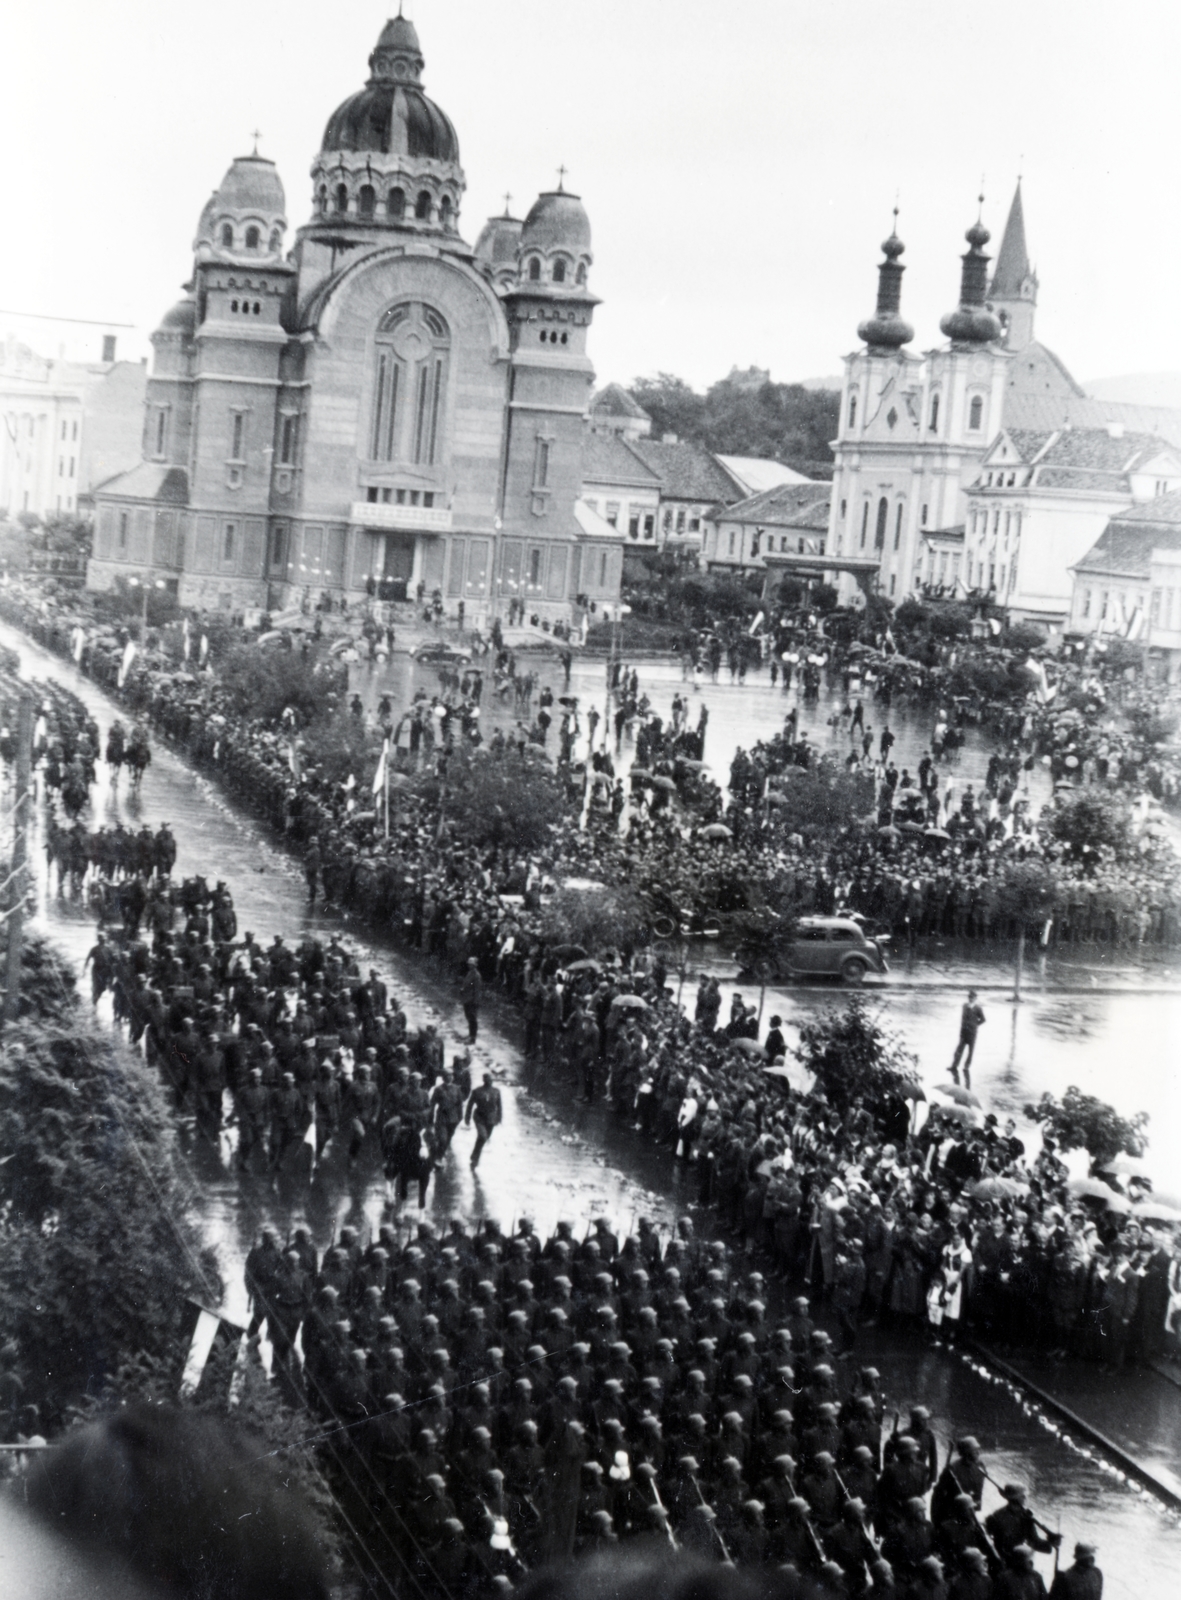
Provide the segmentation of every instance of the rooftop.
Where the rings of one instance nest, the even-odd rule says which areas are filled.
[[[583,483],[638,485],[656,490],[660,489],[662,481],[658,473],[645,463],[634,449],[616,435],[587,432],[583,445]]]
[[[711,505],[716,503],[731,504],[745,495],[745,487],[704,447],[688,442],[667,443],[648,439],[635,440],[629,447],[660,477],[664,499],[692,501]]]
[[[731,506],[718,508],[717,519],[761,526],[779,526],[827,532],[832,491],[831,484],[806,482],[783,484],[748,497]]]

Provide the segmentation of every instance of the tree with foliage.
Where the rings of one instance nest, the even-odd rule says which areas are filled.
[[[276,642],[261,647],[256,643],[237,645],[218,664],[218,680],[229,696],[232,709],[240,717],[259,720],[266,725],[277,725],[285,710],[291,707],[302,727],[325,714],[325,688],[338,688],[334,664],[328,666],[319,652],[306,658]]]
[[[1061,795],[1045,820],[1053,837],[1061,841],[1067,855],[1087,868],[1095,865],[1098,852],[1110,848],[1120,859],[1130,850],[1132,842],[1132,819],[1129,804],[1122,796],[1089,787]]]
[[[809,843],[835,836],[873,813],[874,783],[871,774],[850,771],[829,756],[822,756],[806,768],[795,766],[786,767],[768,793],[767,804],[779,830],[787,834],[799,834]]]
[[[844,1115],[855,1100],[861,1100],[874,1110],[896,1101],[917,1075],[917,1059],[905,1046],[900,1036],[881,1022],[881,1013],[872,1014],[863,999],[854,998],[841,1008],[829,1009],[801,1025],[795,1054],[829,1103]]]
[[[768,383],[753,385],[727,377],[713,384],[704,396],[673,374],[660,373],[654,378],[635,379],[629,392],[652,418],[652,437],[658,439],[668,432],[717,453],[775,459],[815,478],[832,475],[831,443],[838,426],[839,392],[827,390],[811,390],[797,384]]]
[[[568,812],[563,792],[549,761],[533,746],[521,753],[513,748],[497,756],[487,749],[466,746],[449,753],[442,773],[424,776],[419,782],[419,792],[442,810],[444,827],[456,841],[481,847],[504,846],[529,852],[549,844],[554,828]]]
[[[1027,1118],[1042,1127],[1044,1134],[1053,1138],[1060,1150],[1086,1149],[1091,1158],[1092,1172],[1097,1171],[1122,1154],[1140,1157],[1149,1144],[1146,1132],[1150,1114],[1141,1111],[1129,1119],[1122,1116],[1109,1104],[1070,1086],[1060,1101],[1046,1092],[1038,1103],[1026,1105],[1024,1111]]]
[[[682,439],[697,441],[701,439],[706,397],[693,390],[688,383],[672,374],[660,372],[653,378],[638,378],[632,383],[630,394],[652,419],[652,437],[658,440],[666,434],[673,434]]]
[[[1008,862],[996,886],[998,915],[1016,927],[1018,940],[1015,975],[1015,998],[1020,999],[1024,960],[1026,934],[1039,935],[1059,900],[1060,887],[1053,869],[1040,859],[1030,858]]]
[[[592,955],[613,948],[626,953],[647,942],[651,936],[653,917],[643,898],[627,885],[610,887],[605,885],[585,888],[560,888],[546,903],[542,916],[542,935],[552,945],[578,945]]]
[[[218,1304],[221,1288],[215,1264],[189,1219],[191,1197],[182,1178],[171,1119],[158,1079],[120,1040],[83,1017],[76,1006],[66,1023],[31,1018],[6,1028],[0,1059],[0,1147],[9,1153],[0,1171],[0,1328],[19,1347],[26,1401],[41,1404],[49,1421],[100,1387],[131,1355],[174,1359],[184,1301],[190,1294]]]

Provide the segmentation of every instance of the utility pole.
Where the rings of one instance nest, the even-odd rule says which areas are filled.
[[[30,802],[33,711],[31,694],[27,688],[21,690],[18,707],[12,859],[7,924],[7,950],[5,1018],[13,1022],[19,1017],[21,957],[23,938],[23,914],[27,849],[27,819]]]

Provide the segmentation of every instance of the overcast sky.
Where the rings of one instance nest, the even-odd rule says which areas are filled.
[[[592,219],[598,308],[591,349],[601,381],[671,370],[702,387],[737,364],[767,366],[778,381],[837,372],[873,302],[878,251],[897,192],[907,253],[903,305],[920,349],[938,341],[938,319],[956,300],[963,231],[973,221],[982,174],[995,251],[1018,172],[1023,171],[1029,244],[1041,281],[1038,333],[1080,377],[1181,369],[1178,275],[1178,7],[1171,3],[996,0],[981,8],[947,0],[596,0],[580,7],[547,0],[406,0],[426,57],[425,87],[456,125],[468,187],[460,227],[470,242],[508,189],[518,216],[564,164]],[[333,107],[361,86],[389,4],[208,0],[193,6],[135,0],[45,0],[7,13],[0,123],[9,157],[0,308],[132,322],[145,335],[181,292],[199,212],[233,156],[249,152],[255,127],[286,186],[290,235],[309,217],[310,162]]]

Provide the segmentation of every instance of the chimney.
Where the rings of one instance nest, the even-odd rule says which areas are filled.
[[[116,359],[116,336],[111,334],[104,334],[102,340],[102,363],[114,363]]]

